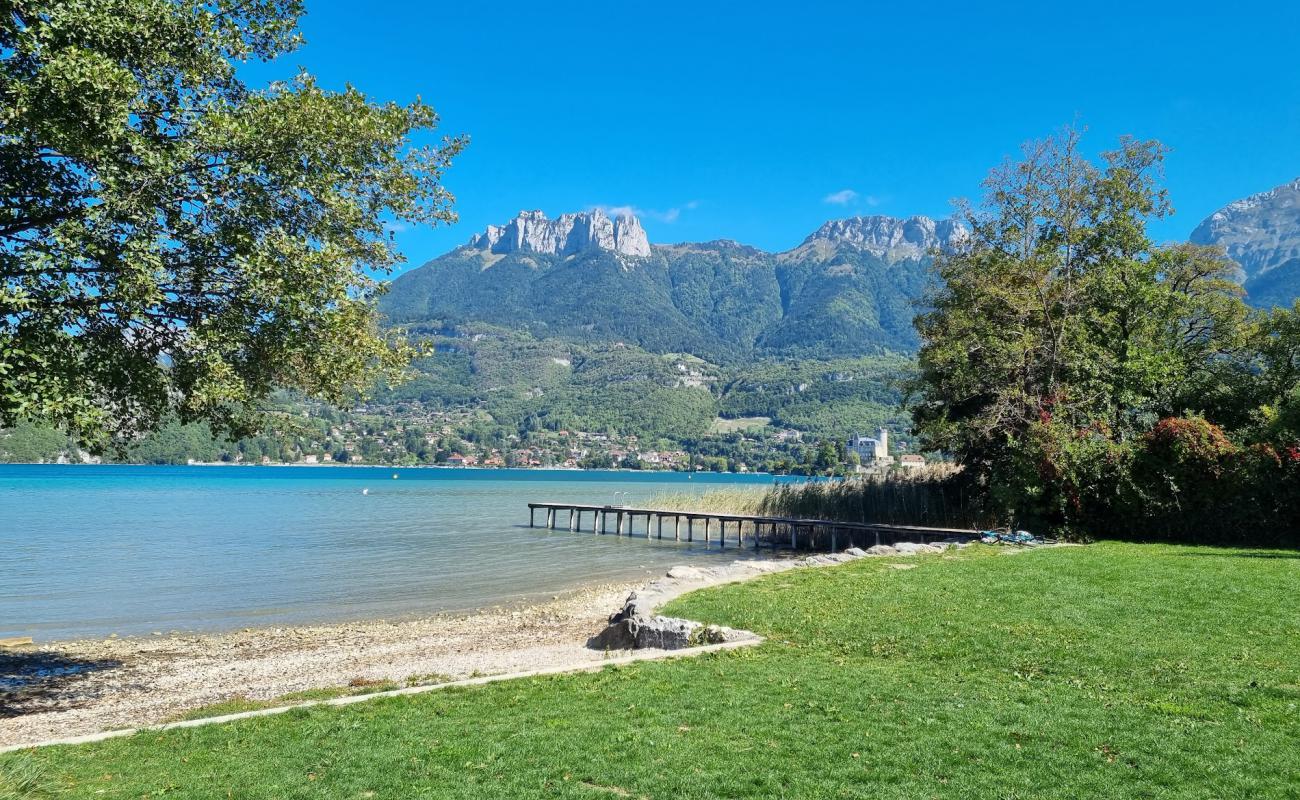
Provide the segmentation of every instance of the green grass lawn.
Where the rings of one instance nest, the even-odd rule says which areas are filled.
[[[918,568],[900,570],[877,558],[828,569],[802,570],[697,593],[675,602],[670,612],[762,632],[770,639],[760,647],[671,662],[648,662],[591,674],[516,681],[364,703],[3,757],[0,764],[12,787],[25,782],[48,797],[344,798],[739,797],[832,798],[1300,798],[1300,554],[1105,544],[1008,554],[989,548],[910,559]]]

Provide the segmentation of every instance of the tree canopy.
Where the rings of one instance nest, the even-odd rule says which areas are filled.
[[[237,69],[244,62],[273,59],[298,47],[300,0],[8,0],[0,19],[0,426],[26,419],[59,424],[94,448],[125,440],[171,416],[239,433],[251,427],[257,402],[276,386],[292,387],[336,403],[356,396],[377,374],[401,368],[407,347],[379,330],[372,310],[378,279],[399,260],[388,225],[395,221],[434,223],[454,220],[451,195],[442,187],[442,174],[465,143],[460,137],[417,148],[411,138],[436,126],[437,116],[427,104],[373,103],[354,87],[329,92],[306,73],[259,89],[247,85]]]
[[[1284,486],[1294,477],[1286,455],[1300,434],[1293,422],[1297,397],[1296,311],[1254,312],[1243,302],[1235,266],[1220,249],[1181,244],[1158,246],[1145,230],[1149,221],[1169,213],[1169,202],[1159,182],[1165,150],[1159,143],[1126,139],[1097,166],[1081,154],[1079,133],[1069,129],[1059,136],[1027,146],[1022,160],[1005,164],[989,175],[983,205],[962,209],[971,234],[959,248],[937,256],[937,282],[915,324],[922,337],[913,421],[926,447],[953,453],[963,465],[963,479],[977,481],[1000,512],[1028,524],[1078,531],[1105,519],[1139,527],[1148,511],[1161,508],[1187,522],[1189,509],[1229,503],[1246,493],[1227,490],[1229,472],[1242,484]],[[1262,520],[1291,502],[1276,492],[1260,505]],[[1193,452],[1195,467],[1175,464]],[[1256,469],[1267,462],[1276,471],[1268,476]],[[1216,481],[1211,492],[1197,481]]]

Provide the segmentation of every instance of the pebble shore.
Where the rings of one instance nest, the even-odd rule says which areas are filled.
[[[0,651],[0,687],[11,686],[0,697],[0,747],[151,725],[173,720],[186,711],[235,698],[270,700],[294,692],[387,681],[405,686],[536,669],[590,666],[608,658],[610,652],[586,646],[592,636],[610,626],[612,611],[648,616],[671,599],[689,591],[801,567],[828,566],[867,557],[941,552],[950,545],[902,545],[794,558],[741,560],[717,567],[676,567],[648,584],[609,584],[584,588],[533,606],[403,620],[259,629],[217,634],[178,634],[76,641]],[[12,689],[24,671],[42,670],[43,677]]]

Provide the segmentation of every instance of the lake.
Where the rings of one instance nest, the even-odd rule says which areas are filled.
[[[111,465],[0,465],[0,636],[31,636],[38,640],[236,628],[397,617],[537,600],[583,585],[652,576],[677,563],[736,559],[739,553],[684,544],[528,528],[528,501],[603,503],[625,502],[636,506],[663,492],[698,492],[732,485],[768,486],[774,476],[585,471],[433,469],[366,467],[166,467]]]

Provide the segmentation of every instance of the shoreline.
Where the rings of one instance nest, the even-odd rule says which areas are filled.
[[[32,647],[0,652],[0,688],[24,660],[41,672],[39,681],[0,696],[0,750],[180,721],[190,711],[236,700],[283,707],[303,702],[302,692],[340,689],[349,699],[333,694],[339,703],[360,701],[368,688],[379,688],[379,694],[421,690],[426,687],[528,672],[554,673],[598,668],[611,660],[689,652],[699,648],[657,650],[659,643],[633,650],[593,649],[589,643],[637,618],[642,625],[702,625],[654,615],[658,607],[688,592],[803,567],[831,566],[863,558],[941,553],[954,544],[903,544],[800,557],[739,560],[713,566],[676,566],[654,579],[587,586],[532,606],[408,620],[242,630],[225,634],[155,636],[63,642],[59,651]],[[729,631],[729,645],[760,638],[749,631]],[[213,715],[231,714],[229,706]],[[905,570],[916,564],[891,565]]]
[[[646,582],[642,579],[576,588],[545,602],[458,613],[449,612],[399,619],[242,629],[215,633],[186,633],[56,641],[0,651],[0,747],[163,723],[198,708],[235,699],[265,701],[300,692],[387,683],[409,686],[540,668],[601,663],[608,654],[584,646],[628,595]]]
[[[284,696],[316,691],[383,686],[409,688],[537,670],[557,672],[598,667],[612,659],[682,652],[677,650],[607,650],[588,647],[589,640],[609,627],[611,617],[632,602],[657,607],[687,592],[802,566],[838,563],[842,558],[817,557],[734,560],[709,566],[676,566],[656,576],[584,586],[554,596],[551,601],[463,613],[447,612],[408,619],[242,629],[223,633],[174,634],[69,640],[0,651],[0,748],[13,749],[36,743],[175,722],[196,709],[231,702],[294,701]],[[14,690],[4,687],[24,672],[34,680]]]
[[[223,467],[246,468],[324,468],[402,470],[441,470],[499,472],[505,471],[583,473],[716,475],[723,476],[752,476],[796,479],[814,477],[790,473],[775,473],[759,471],[734,472],[730,471],[654,469],[564,467],[560,466],[515,467],[499,466],[458,466],[443,464],[419,464],[407,465],[377,464],[278,462],[267,463],[203,462],[174,463],[116,462],[40,462],[8,461],[0,462],[0,466],[119,467]]]

